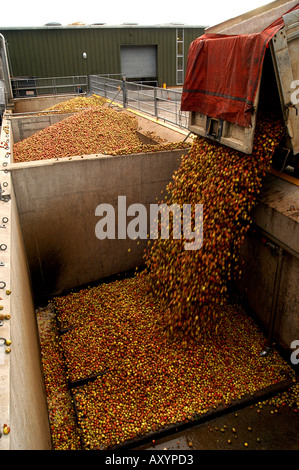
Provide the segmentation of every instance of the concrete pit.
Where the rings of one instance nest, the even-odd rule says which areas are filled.
[[[186,153],[186,148],[131,155],[102,156],[86,155],[63,159],[21,163],[13,163],[13,138],[21,139],[52,123],[52,116],[16,116],[7,114],[3,121],[1,137],[0,160],[3,167],[1,174],[2,197],[1,201],[2,233],[2,265],[3,311],[11,317],[4,320],[1,329],[1,336],[12,341],[10,354],[6,354],[2,347],[0,364],[1,374],[0,394],[3,398],[0,404],[1,422],[9,424],[11,432],[0,439],[0,449],[6,450],[23,449],[52,449],[48,407],[41,363],[40,342],[37,320],[38,313],[44,312],[49,300],[79,286],[93,284],[102,279],[132,270],[143,265],[143,252],[147,240],[141,240],[139,246],[133,240],[98,240],[95,236],[95,209],[99,204],[108,202],[117,209],[118,195],[126,196],[127,206],[136,202],[144,204],[147,209],[151,203],[155,203],[179,166],[181,156]],[[272,252],[266,240],[283,247],[285,255],[273,338],[289,351],[292,340],[299,338],[297,281],[298,277],[298,210],[298,185],[269,173],[265,180],[263,191],[253,216],[257,231],[248,235],[242,254],[246,266],[238,288],[265,328],[269,326],[277,259],[276,251]],[[139,130],[147,142],[180,142],[187,134],[137,114]],[[30,425],[33,433],[23,432]]]

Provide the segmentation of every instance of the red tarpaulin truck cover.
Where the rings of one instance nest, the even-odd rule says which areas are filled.
[[[192,42],[189,48],[185,78],[181,102],[181,111],[194,111],[212,117],[235,123],[244,127],[250,127],[253,106],[261,74],[266,49],[271,39],[284,25],[282,16],[258,34],[239,35],[204,34]],[[287,12],[299,9],[299,3]]]

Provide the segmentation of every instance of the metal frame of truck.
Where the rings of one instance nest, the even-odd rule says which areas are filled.
[[[284,25],[273,37],[269,43],[281,108],[287,134],[286,142],[281,147],[281,155],[276,161],[277,169],[283,170],[286,165],[294,166],[296,176],[299,176],[299,8],[282,16]],[[211,139],[218,141],[222,144],[248,154],[252,153],[254,135],[255,131],[257,110],[259,105],[260,93],[260,82],[259,84],[253,107],[252,123],[251,127],[243,127],[237,124],[208,116],[194,111],[189,111],[189,130],[193,133]]]

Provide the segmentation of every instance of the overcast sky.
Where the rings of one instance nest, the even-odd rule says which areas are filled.
[[[243,0],[187,0],[187,2],[170,0],[150,0],[146,2],[139,0],[108,0],[100,1],[90,0],[74,1],[52,0],[45,2],[38,0],[14,0],[12,4],[1,9],[0,20],[0,26],[41,26],[50,22],[57,22],[65,25],[80,21],[87,24],[98,23],[103,23],[114,25],[125,23],[137,23],[141,25],[154,25],[164,23],[182,23],[190,25],[196,25],[211,26],[271,2],[264,0],[251,0],[247,3]]]

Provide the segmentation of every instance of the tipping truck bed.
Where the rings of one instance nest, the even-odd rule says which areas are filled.
[[[255,10],[244,18],[240,17],[217,26],[207,29],[205,34],[193,41],[189,49],[186,74],[182,97],[182,110],[189,111],[189,129],[192,133],[209,138],[248,154],[252,154],[252,150],[256,121],[256,116],[261,97],[261,82],[269,79],[265,70],[265,57],[269,56],[278,99],[287,132],[287,138],[284,146],[287,153],[283,157],[286,162],[286,156],[296,162],[294,166],[298,165],[299,143],[299,2],[274,2],[268,6],[268,10],[264,8]],[[262,92],[268,95],[268,101],[274,100],[271,87],[266,84]]]

